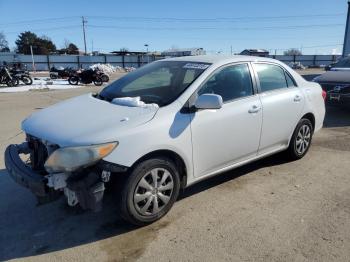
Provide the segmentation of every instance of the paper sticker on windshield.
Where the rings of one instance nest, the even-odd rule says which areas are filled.
[[[208,64],[194,63],[188,63],[184,65],[183,68],[190,69],[200,69],[204,70],[208,68],[209,66]]]

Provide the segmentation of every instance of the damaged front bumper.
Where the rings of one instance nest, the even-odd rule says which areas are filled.
[[[127,168],[103,161],[101,161],[93,167],[81,170],[73,173],[43,174],[35,171],[20,158],[20,154],[31,154],[32,150],[29,146],[28,141],[19,145],[9,145],[5,152],[5,166],[10,176],[19,184],[31,190],[32,193],[37,196],[39,203],[47,203],[52,201],[64,194],[67,198],[68,204],[73,206],[79,203],[82,208],[98,211],[102,208],[102,201],[105,188],[104,184],[109,181],[111,172],[125,172]]]
[[[14,180],[14,181],[23,186],[31,190],[36,196],[41,197],[47,197],[46,181],[45,177],[35,172],[28,166],[23,162],[19,155],[22,154],[29,154],[30,150],[27,142],[22,144],[18,145],[13,144],[8,146],[5,152],[5,165],[7,170],[9,174]]]

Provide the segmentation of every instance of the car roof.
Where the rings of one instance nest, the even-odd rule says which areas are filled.
[[[251,62],[255,61],[260,62],[279,62],[276,60],[264,57],[249,56],[239,55],[225,56],[227,55],[200,55],[198,56],[187,56],[172,58],[168,58],[161,60],[164,61],[178,61],[199,62],[205,63],[220,64],[229,63],[240,62]]]
[[[284,63],[275,59],[264,57],[251,56],[239,55],[200,55],[198,56],[187,56],[172,58],[163,59],[157,61],[179,61],[190,62],[207,63],[211,63],[212,67],[216,68],[230,63],[245,62],[266,62],[278,64],[288,71],[298,83],[307,81],[296,72]]]

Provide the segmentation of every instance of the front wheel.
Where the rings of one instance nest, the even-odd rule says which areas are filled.
[[[50,78],[53,79],[57,79],[58,77],[58,75],[56,74],[50,74]]]
[[[305,156],[309,149],[311,144],[313,132],[313,127],[311,121],[308,119],[303,118],[299,122],[293,133],[288,150],[287,151],[288,155],[290,159],[295,160],[300,159]]]
[[[102,74],[101,77],[102,81],[105,82],[109,82],[109,80],[110,80],[108,75],[106,74]]]
[[[180,183],[179,174],[175,165],[170,159],[160,157],[158,158],[148,159],[138,164],[133,170],[127,180],[122,191],[121,214],[125,220],[135,225],[141,226],[149,224],[158,220],[166,214],[171,208],[179,195]]]
[[[97,78],[93,80],[93,83],[97,86],[101,86],[103,83],[102,79],[99,77],[97,77]]]

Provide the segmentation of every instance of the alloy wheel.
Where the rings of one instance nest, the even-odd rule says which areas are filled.
[[[304,154],[308,148],[310,144],[311,136],[311,130],[309,126],[310,125],[302,125],[300,128],[296,139],[295,146],[297,153],[300,155]]]
[[[148,172],[142,177],[138,183],[134,192],[133,199],[134,206],[138,213],[144,216],[151,216],[155,215],[161,211],[167,205],[171,198],[173,191],[174,187],[174,183],[173,178],[169,171],[164,168],[154,168]]]

